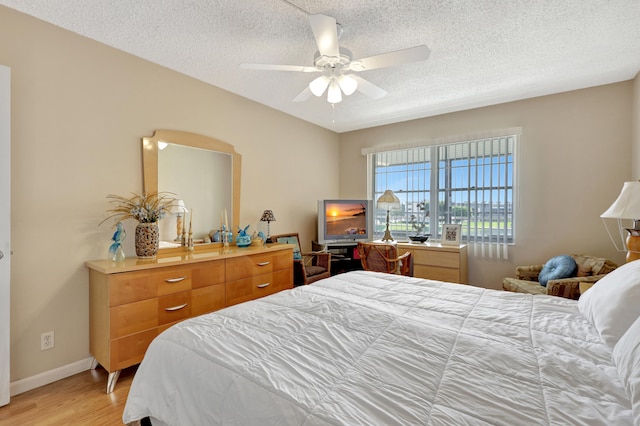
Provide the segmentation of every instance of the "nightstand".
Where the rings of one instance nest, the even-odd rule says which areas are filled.
[[[467,261],[467,246],[463,244],[459,245],[442,245],[439,243],[428,242],[420,244],[412,243],[398,243],[398,253],[401,254],[408,251],[412,252],[414,267],[414,277],[445,281],[464,284],[468,283]]]

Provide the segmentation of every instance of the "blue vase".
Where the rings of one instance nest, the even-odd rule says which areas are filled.
[[[247,235],[238,235],[235,240],[238,247],[247,247],[251,245],[251,237]]]

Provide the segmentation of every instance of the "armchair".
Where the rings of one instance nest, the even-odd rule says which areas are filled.
[[[358,242],[357,248],[361,261],[363,269],[371,271],[399,274],[409,276],[413,276],[413,268],[412,253],[408,251],[398,257],[397,244],[366,242]]]
[[[330,268],[331,266],[331,253],[327,252],[314,252],[302,253],[299,237],[298,233],[291,233],[271,236],[271,241],[282,244],[293,244],[297,247],[294,248],[294,286],[306,285],[331,276]]]
[[[516,266],[516,278],[504,278],[502,286],[504,290],[508,291],[535,294],[542,294],[553,295],[573,299],[578,299],[580,295],[580,283],[587,283],[593,284],[617,267],[615,263],[607,259],[583,255],[572,254],[571,257],[576,261],[577,267],[576,276],[567,278],[549,280],[546,287],[542,286],[538,281],[538,277],[544,266],[544,264],[531,265],[527,266]]]

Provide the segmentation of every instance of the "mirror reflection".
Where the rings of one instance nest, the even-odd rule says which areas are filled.
[[[204,243],[210,231],[218,229],[223,221],[223,211],[232,212],[232,188],[229,184],[229,178],[232,172],[232,160],[231,155],[203,149],[169,143],[158,152],[158,191],[174,193],[178,199],[183,201],[187,213],[184,217],[183,225],[187,230],[192,225],[194,243]],[[163,221],[160,228],[160,236],[162,241],[180,241],[176,226],[178,221],[177,217],[183,213],[177,205],[173,210],[173,217]]]
[[[211,232],[219,229],[225,221],[225,211],[227,215],[227,224],[233,230],[238,222],[239,212],[240,177],[240,155],[235,152],[233,146],[212,138],[192,133],[162,130],[156,131],[151,138],[143,138],[143,166],[145,192],[170,192],[183,202],[186,213],[176,205],[171,215],[167,215],[159,223],[160,229],[161,249],[180,244],[181,225],[188,232],[191,225],[195,244],[206,243]]]

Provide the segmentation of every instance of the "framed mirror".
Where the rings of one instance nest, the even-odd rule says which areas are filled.
[[[161,250],[179,244],[179,221],[183,219],[183,225],[188,230],[191,225],[195,243],[203,243],[212,230],[218,230],[225,221],[225,212],[227,225],[231,231],[235,231],[239,223],[240,207],[241,155],[237,153],[232,145],[216,139],[194,133],[170,130],[156,130],[153,136],[142,138],[143,185],[145,193],[164,192],[172,193],[177,199],[182,200],[188,213],[178,219],[179,211],[165,217],[159,222],[160,230]]]

